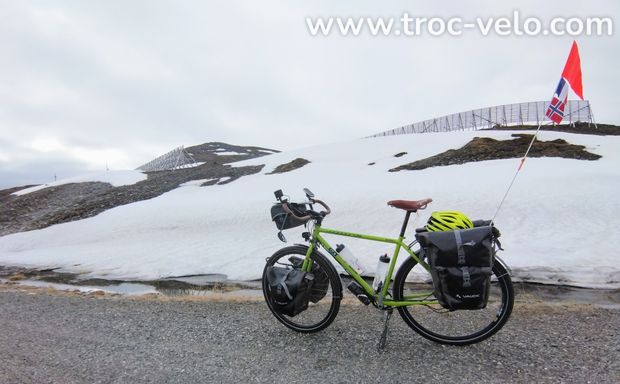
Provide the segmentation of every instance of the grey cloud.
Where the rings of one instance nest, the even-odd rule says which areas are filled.
[[[72,159],[63,158],[57,154],[50,156],[44,155],[32,160],[22,162],[18,165],[0,162],[0,189],[26,185],[42,184],[54,181],[56,177],[58,179],[66,178],[93,171],[93,168],[83,166]],[[105,164],[103,164],[100,171],[105,169]]]
[[[89,161],[66,155],[52,166],[52,154],[34,150],[28,144],[42,137],[52,137],[66,147],[97,153],[107,149],[123,152],[123,160],[110,159],[115,166],[134,167],[174,147],[216,140],[284,149],[357,138],[426,118],[491,105],[549,98],[558,79],[571,39],[552,37],[520,38],[481,37],[475,34],[456,38],[312,37],[306,32],[305,16],[398,16],[405,10],[412,14],[468,17],[509,15],[514,8],[542,17],[558,16],[558,7],[531,1],[521,2],[519,6],[482,1],[456,5],[402,2],[379,3],[375,2],[338,3],[325,1],[307,3],[231,1],[227,2],[102,1],[98,2],[49,1],[0,2],[0,43],[4,49],[0,61],[0,158],[10,157],[10,163],[2,163],[3,181],[32,173],[33,180],[61,166],[72,171],[101,166],[101,157]],[[618,57],[618,37],[600,38],[580,38],[586,96],[590,98],[598,121],[614,123],[620,121],[616,85],[620,79],[616,64]],[[579,15],[618,15],[619,5],[567,1],[561,7]],[[33,159],[47,158],[35,166]]]

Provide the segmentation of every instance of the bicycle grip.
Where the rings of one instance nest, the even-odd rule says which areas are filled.
[[[323,201],[316,199],[312,200],[316,203],[320,204],[322,206],[326,209],[325,214],[325,216],[329,215],[331,213],[331,209]]]

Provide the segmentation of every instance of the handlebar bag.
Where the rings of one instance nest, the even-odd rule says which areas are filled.
[[[282,204],[278,203],[271,206],[271,217],[279,231],[292,228],[303,225],[307,221],[302,221],[295,218],[283,210]],[[292,203],[288,203],[289,207],[296,215],[301,216],[306,216],[306,210],[305,205],[301,204]]]
[[[488,298],[495,253],[493,245],[493,230],[491,226],[483,226],[470,229],[436,232],[424,232],[416,235],[429,262],[434,286],[434,294],[438,301],[443,307],[451,310],[474,309],[481,309],[486,307]]]
[[[267,271],[268,291],[275,309],[282,314],[293,317],[307,309],[314,278],[313,274],[301,271],[301,269],[272,266],[268,266]]]

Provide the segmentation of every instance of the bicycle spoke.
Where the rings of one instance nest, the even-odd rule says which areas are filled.
[[[329,261],[317,253],[312,256],[314,260],[314,266],[310,273],[314,274],[315,279],[319,280],[317,274],[324,274],[320,277],[329,281],[327,288],[315,287],[311,288],[311,297],[315,297],[316,302],[310,300],[306,309],[294,316],[289,316],[279,311],[277,306],[270,297],[269,286],[264,273],[263,278],[263,291],[270,310],[279,321],[291,329],[301,332],[316,332],[328,326],[333,320],[338,312],[342,289],[339,278]],[[307,248],[302,246],[294,246],[285,248],[275,253],[267,262],[267,266],[273,265],[289,268],[301,268],[302,260],[304,260]]]
[[[466,344],[479,341],[490,336],[500,328],[506,320],[512,308],[512,287],[509,276],[501,266],[495,266],[486,308],[476,310],[461,310],[451,311],[442,307],[438,302],[414,305],[399,308],[400,314],[408,325],[423,336],[437,342],[451,344]],[[413,261],[403,264],[403,270],[395,281],[396,298],[401,300],[413,298],[419,300],[422,296],[429,300],[435,297],[432,295],[433,287],[429,273]]]

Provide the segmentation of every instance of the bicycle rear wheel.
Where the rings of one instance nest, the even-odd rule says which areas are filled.
[[[296,331],[304,333],[310,333],[317,332],[327,327],[335,318],[339,310],[342,293],[342,287],[340,279],[335,269],[328,259],[315,250],[310,257],[318,265],[320,272],[326,274],[329,282],[325,296],[315,303],[311,301],[308,304],[308,308],[295,316],[288,316],[278,311],[277,307],[274,303],[270,293],[269,284],[267,278],[267,267],[274,266],[289,268],[295,268],[295,260],[304,259],[308,248],[307,246],[298,245],[284,248],[278,251],[268,259],[262,277],[262,281],[263,293],[267,304],[270,310],[277,320],[289,328]]]
[[[396,300],[415,298],[426,302],[430,301],[435,303],[424,305],[415,305],[397,308],[404,321],[415,331],[425,338],[442,344],[459,345],[465,345],[479,342],[495,334],[507,321],[511,313],[514,301],[514,292],[510,276],[504,267],[498,261],[494,264],[488,303],[486,308],[477,310],[462,310],[450,311],[444,308],[438,303],[433,295],[433,285],[430,273],[412,258],[408,258],[398,270],[394,283],[394,295]]]

